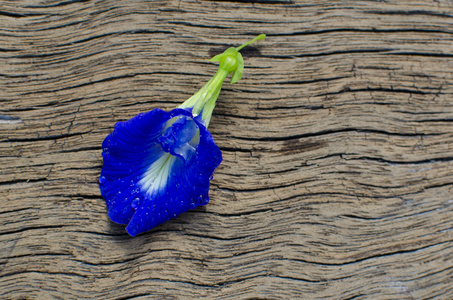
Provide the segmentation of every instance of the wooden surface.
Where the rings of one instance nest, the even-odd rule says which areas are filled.
[[[0,299],[188,299],[193,298],[230,299],[452,299],[453,259],[453,4],[452,0],[329,1],[325,0],[165,1],[133,0],[65,1],[0,0]],[[207,60],[230,46],[236,46],[263,32],[269,36],[243,51],[246,66],[242,80],[233,86],[225,84],[209,127],[225,158],[211,182],[211,202],[134,239],[128,236],[123,227],[109,221],[97,181],[102,166],[101,143],[117,122],[157,107],[170,110],[190,96],[215,73],[217,66]]]

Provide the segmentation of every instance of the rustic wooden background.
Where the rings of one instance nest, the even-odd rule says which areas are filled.
[[[447,0],[332,1],[328,0],[258,0],[196,1],[102,0],[96,1],[28,0],[14,1],[0,0],[0,299],[187,299],[204,297],[214,299],[453,299],[453,250],[453,1]],[[233,86],[225,84],[209,127],[225,158],[212,180],[210,205],[189,212],[147,233],[131,239],[122,227],[109,221],[97,181],[102,166],[101,143],[117,122],[157,107],[170,110],[190,96],[215,73],[217,66],[207,60],[230,46],[236,46],[263,32],[268,37],[243,50],[246,66],[243,79]]]

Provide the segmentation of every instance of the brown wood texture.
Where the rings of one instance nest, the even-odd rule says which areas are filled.
[[[0,295],[0,299],[352,299],[453,299],[453,2],[449,0],[328,1],[324,0],[189,1],[185,0],[14,1],[0,0]],[[225,157],[212,182],[209,205],[184,214],[134,239],[108,218],[97,180],[102,166],[101,143],[116,123],[157,107],[170,110],[193,94],[215,73],[217,65],[207,60],[230,46],[236,46],[263,32],[269,36],[242,51],[246,63],[243,79],[233,86],[225,83],[209,128]]]

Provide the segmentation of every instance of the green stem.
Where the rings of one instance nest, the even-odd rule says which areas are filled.
[[[187,108],[192,107],[192,113],[195,118],[197,116],[203,111],[202,119],[206,121],[205,116],[210,118],[211,115],[222,86],[223,82],[228,75],[228,73],[223,69],[219,68],[216,74],[195,94],[178,107],[181,108]],[[214,103],[211,111],[205,107],[208,102]]]
[[[218,97],[223,83],[227,76],[231,73],[233,73],[231,83],[235,83],[241,78],[244,65],[242,57],[239,51],[250,44],[257,40],[262,40],[265,38],[265,34],[261,34],[248,42],[236,48],[229,48],[221,54],[214,56],[210,61],[220,61],[219,68],[215,75],[196,93],[179,106],[179,108],[192,108],[192,115],[196,118],[201,112],[203,121],[206,123],[206,127],[208,126]]]
[[[237,51],[239,51],[243,48],[249,45],[255,41],[260,40],[264,40],[266,35],[264,34],[260,34],[260,35],[256,37],[248,42],[236,48]]]

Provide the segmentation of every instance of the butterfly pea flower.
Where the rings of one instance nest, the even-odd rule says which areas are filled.
[[[207,204],[209,200],[208,192],[213,173],[222,161],[222,153],[207,128],[223,82],[229,74],[232,74],[231,83],[237,82],[242,76],[244,65],[242,56],[239,51],[244,47],[255,41],[265,39],[263,34],[237,48],[229,48],[221,54],[214,56],[210,61],[219,62],[218,71],[200,90],[176,108],[169,112],[156,108],[151,111],[139,114],[128,121],[116,123],[113,132],[106,137],[102,145],[103,165],[99,180],[101,193],[106,201],[109,217],[114,222],[126,225],[126,231],[132,236],[145,232],[191,209]]]

